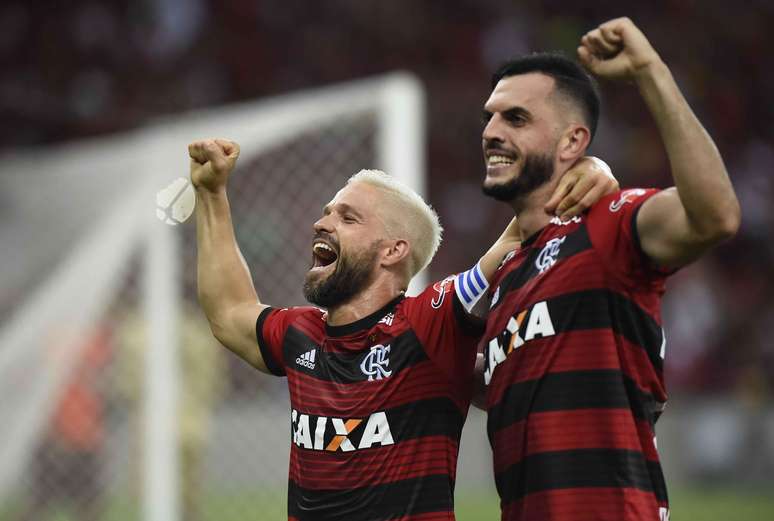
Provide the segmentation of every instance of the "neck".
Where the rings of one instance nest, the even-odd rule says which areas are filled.
[[[552,216],[545,211],[545,205],[548,201],[556,188],[561,175],[554,174],[549,182],[539,187],[530,193],[517,198],[510,202],[516,216],[521,236],[521,242],[525,240],[549,224]]]
[[[374,281],[348,301],[327,309],[327,323],[332,326],[337,326],[349,324],[372,314],[386,305],[405,291],[405,285],[392,278],[383,277]]]

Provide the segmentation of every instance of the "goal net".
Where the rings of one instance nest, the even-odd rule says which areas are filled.
[[[201,137],[226,137],[241,143],[242,153],[229,187],[236,234],[262,300],[278,306],[302,305],[301,282],[309,264],[312,226],[324,206],[349,176],[362,168],[381,168],[424,193],[424,102],[421,88],[411,76],[396,74],[364,81],[173,117],[128,134],[14,153],[0,157],[8,202],[0,232],[5,258],[0,283],[0,519],[143,519],[148,521],[282,519],[286,515],[289,409],[285,380],[259,374],[215,344],[195,300],[195,233],[193,221],[171,227],[155,218],[154,193],[188,171],[187,143]],[[425,286],[422,273],[412,283],[412,292]]]

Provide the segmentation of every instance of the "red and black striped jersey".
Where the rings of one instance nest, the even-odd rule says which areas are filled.
[[[291,408],[291,447],[289,471],[288,512],[290,520],[345,520],[358,521],[386,520],[427,521],[453,520],[453,495],[459,443],[472,392],[472,377],[476,347],[484,326],[467,316],[455,293],[452,277],[427,288],[417,297],[399,297],[375,313],[349,325],[329,326],[323,311],[312,307],[263,310],[257,321],[257,338],[266,365],[274,375],[287,375]]]
[[[654,267],[641,250],[635,224],[638,209],[658,190],[632,189],[607,196],[594,205],[588,214],[563,223],[557,218],[522,244],[522,248],[504,261],[491,286],[491,309],[482,343],[486,364],[488,434],[493,450],[496,486],[501,499],[502,519],[511,521],[662,520],[668,516],[667,494],[656,448],[654,424],[666,400],[663,376],[664,337],[660,317],[660,302],[667,273]]]

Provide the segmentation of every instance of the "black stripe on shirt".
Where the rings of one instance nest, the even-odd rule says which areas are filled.
[[[636,418],[649,421],[652,426],[655,422],[656,411],[660,409],[655,398],[650,394],[639,389],[635,382],[617,370],[589,370],[545,374],[542,378],[511,384],[504,392],[501,401],[488,410],[488,427],[490,438],[498,431],[512,424],[526,419],[530,413],[585,409],[630,409]]]
[[[373,344],[366,334],[346,345],[352,348],[351,352],[338,351],[332,352],[325,350],[300,330],[290,325],[284,338],[283,351],[284,361],[287,366],[321,380],[347,384],[366,381],[370,378],[361,368],[361,364],[370,353]],[[413,330],[409,329],[389,340],[382,342],[390,346],[390,351],[387,356],[389,363],[384,367],[394,375],[398,372],[428,359],[420,343]],[[296,363],[297,358],[312,349],[317,349],[316,361],[313,368]]]
[[[590,487],[615,488],[634,488],[653,493],[659,501],[666,502],[666,489],[660,466],[657,462],[648,462],[640,452],[620,449],[584,449],[533,454],[496,475],[496,486],[504,504],[523,498],[529,494],[549,490]]]
[[[592,289],[560,295],[546,300],[550,317],[556,333],[596,329],[612,329],[614,333],[621,335],[630,342],[643,348],[652,364],[658,371],[662,371],[663,363],[660,353],[663,340],[663,331],[659,324],[644,310],[624,295],[605,289]],[[525,319],[518,330],[524,337],[529,320]]]
[[[449,475],[432,475],[389,483],[344,490],[326,490],[304,489],[290,479],[288,489],[288,514],[297,518],[301,521],[380,521],[431,512],[452,512],[454,483]]]
[[[496,286],[501,288],[501,294],[497,302],[491,309],[496,309],[505,299],[506,294],[518,289],[522,287],[539,274],[540,272],[536,265],[537,259],[545,245],[540,247],[534,247],[523,261],[519,267],[506,275]],[[574,231],[566,236],[559,249],[558,254],[555,259],[556,262],[565,259],[592,248],[591,242],[589,238],[585,222]]]
[[[644,310],[633,301],[621,294],[605,289],[594,289],[559,296],[549,300],[548,307],[552,318],[556,317],[555,327],[557,331],[581,330],[609,328],[632,343],[644,348],[653,366],[660,372],[663,368],[663,360],[660,355],[663,338],[663,331],[660,325]]]

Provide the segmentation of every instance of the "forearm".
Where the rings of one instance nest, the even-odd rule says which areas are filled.
[[[516,218],[513,218],[499,238],[481,258],[479,264],[482,273],[487,281],[491,281],[503,259],[509,252],[518,248],[520,244],[520,232]]]
[[[220,191],[212,192],[202,189],[197,190],[197,204],[196,211],[198,258],[198,295],[201,306],[213,326],[221,325],[221,317],[229,310],[240,304],[259,303],[249,270],[236,242],[227,195],[224,189]]]
[[[457,282],[456,289],[458,298],[468,313],[484,318],[488,310],[481,298],[485,294],[505,256],[510,252],[518,248],[520,244],[518,227],[515,217],[500,237],[480,259],[475,266],[457,276]]]
[[[721,157],[712,139],[698,120],[680,91],[668,67],[660,59],[636,75],[635,82],[654,119],[662,137],[669,160],[675,185],[690,225],[699,238],[712,238],[718,235],[733,234],[738,224],[740,209],[729,178]]]

